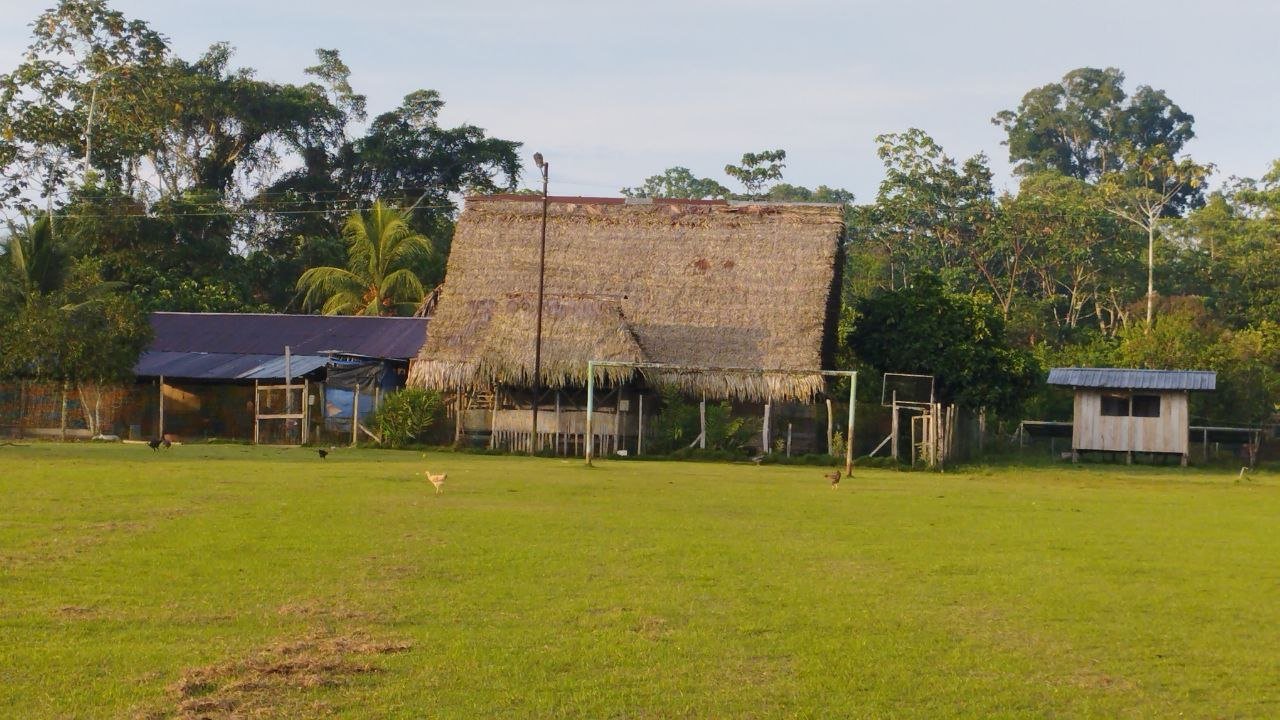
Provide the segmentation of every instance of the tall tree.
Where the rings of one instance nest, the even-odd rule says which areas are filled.
[[[1028,175],[1051,170],[1089,182],[1123,171],[1131,184],[1140,185],[1146,183],[1143,170],[1130,164],[1132,159],[1157,150],[1176,157],[1194,136],[1194,117],[1180,108],[1163,91],[1142,85],[1130,97],[1123,88],[1125,77],[1121,70],[1084,67],[1068,72],[1061,81],[1036,88],[1025,94],[1017,110],[1000,111],[991,121],[1006,130],[1006,144],[1017,174]],[[1167,204],[1170,210],[1180,211],[1199,202],[1199,189],[1186,186]]]
[[[926,274],[913,278],[910,283],[896,290],[883,290],[857,303],[855,326],[846,341],[859,358],[881,372],[902,372],[934,375],[937,393],[944,402],[954,402],[970,408],[987,408],[999,412],[1015,410],[1039,381],[1039,367],[1030,353],[1010,347],[1005,337],[1005,326],[999,313],[980,295],[948,292],[936,276]]]
[[[981,282],[975,275],[974,244],[984,225],[992,220],[995,207],[991,176],[985,156],[977,155],[961,164],[951,157],[924,131],[912,128],[905,132],[877,136],[878,153],[885,165],[886,174],[880,185],[875,204],[860,212],[863,228],[854,240],[879,245],[888,259],[886,286],[891,289],[900,285],[911,275],[918,272],[936,272],[952,285],[971,289]]]
[[[717,199],[730,197],[730,190],[711,178],[698,178],[688,168],[677,166],[669,168],[661,174],[648,177],[640,186],[623,188],[620,193],[628,197],[641,198]]]
[[[314,267],[307,270],[298,281],[304,307],[320,309],[323,314],[387,315],[412,314],[424,298],[423,284],[412,269],[416,261],[433,251],[427,238],[414,232],[403,214],[379,201],[375,202],[368,214],[352,213],[343,229],[348,258],[347,267]]]
[[[786,150],[776,149],[752,153],[744,153],[739,165],[727,164],[724,169],[727,174],[743,185],[746,190],[747,199],[762,199],[766,185],[771,181],[781,179],[786,157]]]
[[[1156,241],[1168,210],[1186,190],[1198,191],[1212,170],[1212,166],[1197,164],[1189,158],[1175,158],[1166,147],[1158,145],[1149,149],[1142,149],[1132,146],[1122,148],[1121,154],[1128,169],[1107,173],[1100,183],[1109,212],[1142,231],[1147,239],[1147,269],[1146,322],[1149,327],[1153,318],[1155,302],[1154,275]],[[1131,179],[1135,172],[1141,176],[1141,183],[1134,183]]]

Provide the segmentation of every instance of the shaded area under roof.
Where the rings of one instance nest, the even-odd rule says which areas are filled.
[[[1048,383],[1053,385],[1093,388],[1206,391],[1216,389],[1216,371],[1123,369],[1117,368],[1052,368],[1049,374]]]
[[[154,338],[148,349],[149,353],[162,352],[282,356],[284,346],[289,345],[294,356],[317,355],[330,352],[374,358],[405,360],[415,357],[425,343],[428,320],[421,318],[264,314],[196,313],[155,312],[150,317]]]
[[[215,380],[266,380],[283,379],[285,375],[285,360],[283,355],[152,351],[147,351],[141,355],[135,369],[135,375],[142,377],[156,377]],[[320,355],[293,355],[290,360],[291,375],[296,378],[325,366],[330,358]]]

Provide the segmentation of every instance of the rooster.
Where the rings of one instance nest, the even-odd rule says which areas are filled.
[[[327,455],[329,454],[327,450],[322,448],[317,450],[319,456],[322,460],[326,459]]]
[[[447,477],[447,473],[436,474],[432,474],[430,470],[424,470],[424,474],[434,487],[437,494],[442,493],[442,487]]]
[[[832,489],[838,489],[842,474],[839,470],[824,474],[824,478],[829,478]]]

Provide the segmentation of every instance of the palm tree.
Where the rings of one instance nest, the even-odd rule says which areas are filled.
[[[6,301],[15,305],[29,304],[62,288],[67,268],[66,259],[55,245],[49,216],[47,214],[21,229],[10,226],[10,237],[3,255],[7,266],[0,271],[0,292]]]
[[[297,283],[304,308],[319,308],[323,314],[382,315],[411,314],[423,300],[424,290],[421,281],[411,268],[434,253],[432,245],[426,237],[413,231],[404,214],[378,201],[367,214],[353,213],[346,221],[342,233],[347,245],[348,262],[346,268],[326,266],[310,268],[302,274]]]

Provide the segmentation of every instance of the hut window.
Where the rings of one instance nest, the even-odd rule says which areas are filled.
[[[1129,415],[1129,397],[1122,395],[1108,395],[1104,394],[1101,398],[1101,415],[1121,417]]]
[[[1137,417],[1160,417],[1160,410],[1161,404],[1159,395],[1134,395],[1132,399],[1132,416]]]

